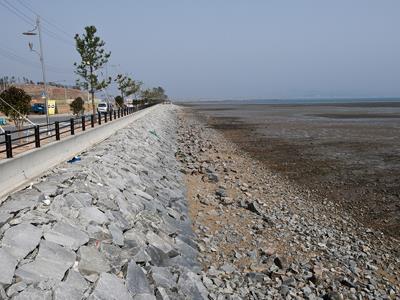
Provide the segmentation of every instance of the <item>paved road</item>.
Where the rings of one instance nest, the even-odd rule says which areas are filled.
[[[46,116],[44,115],[30,115],[29,114],[28,119],[35,124],[39,125],[46,124]],[[59,115],[49,116],[49,122],[52,123],[56,121],[64,121],[64,120],[68,121],[74,115],[68,114],[61,114]],[[15,126],[11,124],[5,126],[1,126],[3,130],[16,130]],[[32,130],[27,130],[22,133],[22,136],[33,134],[35,132]],[[29,122],[25,122],[24,127],[25,128],[29,128],[33,126]],[[4,135],[0,135],[0,142],[4,141]],[[18,133],[16,133],[12,135],[13,139],[18,137]],[[0,129],[0,134],[3,133],[2,129],[1,131]],[[45,128],[42,129],[45,130]]]
[[[28,115],[28,119],[35,124],[39,125],[44,124],[46,124],[46,116],[44,115]],[[52,123],[56,121],[70,120],[68,119],[74,116],[71,114],[58,114],[60,115],[49,116],[49,122]],[[15,130],[15,126],[11,123],[3,127],[1,127],[5,130]],[[25,122],[24,127],[30,127],[33,125],[28,122]],[[1,129],[0,132],[1,134]]]

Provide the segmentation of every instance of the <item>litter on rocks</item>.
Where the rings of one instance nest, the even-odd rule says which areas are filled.
[[[150,133],[159,139],[161,138],[157,135],[157,134],[155,130],[150,130],[149,133]]]
[[[81,161],[81,157],[79,156],[74,156],[72,159],[67,161],[69,163],[73,163],[79,161]]]

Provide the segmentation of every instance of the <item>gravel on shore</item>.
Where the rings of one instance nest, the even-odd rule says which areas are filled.
[[[189,210],[200,251],[199,259],[203,268],[203,283],[210,292],[209,299],[400,299],[400,256],[399,241],[389,237],[380,232],[364,227],[358,223],[337,203],[333,203],[328,199],[318,202],[313,198],[312,191],[304,192],[245,153],[227,140],[219,133],[209,127],[189,109],[183,109],[180,113],[180,147],[177,156],[184,165],[188,190]]]

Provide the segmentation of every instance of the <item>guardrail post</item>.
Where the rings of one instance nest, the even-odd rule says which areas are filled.
[[[11,134],[9,130],[7,130],[6,129],[5,134],[6,150],[7,158],[11,158],[13,157],[12,150],[12,141]]]
[[[72,117],[70,120],[70,131],[71,135],[74,135],[74,120]]]
[[[36,125],[34,129],[35,143],[35,147],[38,148],[40,147],[40,129],[39,125]]]
[[[91,122],[91,126],[93,129],[94,125],[94,115],[93,114],[91,115],[90,116],[91,121],[90,119]]]
[[[104,120],[106,124],[107,122],[107,112],[105,112],[104,115]]]
[[[116,110],[114,110],[114,119],[118,118],[116,116]]]
[[[101,125],[101,114],[102,113],[98,112],[98,124]]]
[[[86,125],[86,116],[83,115],[81,118],[82,126],[82,131],[85,131],[86,127],[85,129]]]
[[[109,114],[110,120],[111,122],[112,120],[112,111],[110,111],[110,116]]]
[[[59,121],[55,121],[55,128],[56,140],[60,140],[60,132],[59,125]]]

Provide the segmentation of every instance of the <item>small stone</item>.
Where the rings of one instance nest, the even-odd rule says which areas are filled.
[[[303,289],[302,287],[302,291],[305,296],[307,296],[311,294],[312,292],[311,288],[307,286],[306,285]]]
[[[234,267],[232,264],[225,264],[219,268],[221,269],[221,270],[228,274],[230,274],[236,271],[235,265]]]
[[[287,265],[286,260],[285,258],[280,256],[276,256],[274,260],[274,264],[279,268],[282,269],[286,269]]]
[[[280,294],[284,297],[286,297],[290,292],[290,290],[288,286],[284,285],[283,284],[280,288]]]
[[[282,283],[284,285],[291,287],[295,287],[296,285],[296,280],[293,278],[289,278],[285,279]]]
[[[263,214],[262,210],[260,209],[257,203],[253,201],[253,202],[248,203],[247,205],[247,209],[254,213],[258,214],[258,215],[262,216]]]
[[[207,173],[208,180],[209,182],[216,183],[220,180],[219,179],[218,175],[217,175],[214,173],[209,173],[208,175]]]
[[[216,190],[215,194],[220,197],[227,197],[226,190],[224,188],[220,188]]]
[[[333,291],[331,292],[330,292],[326,295],[325,295],[324,299],[329,300],[343,300],[343,295],[340,294],[340,293]]]

